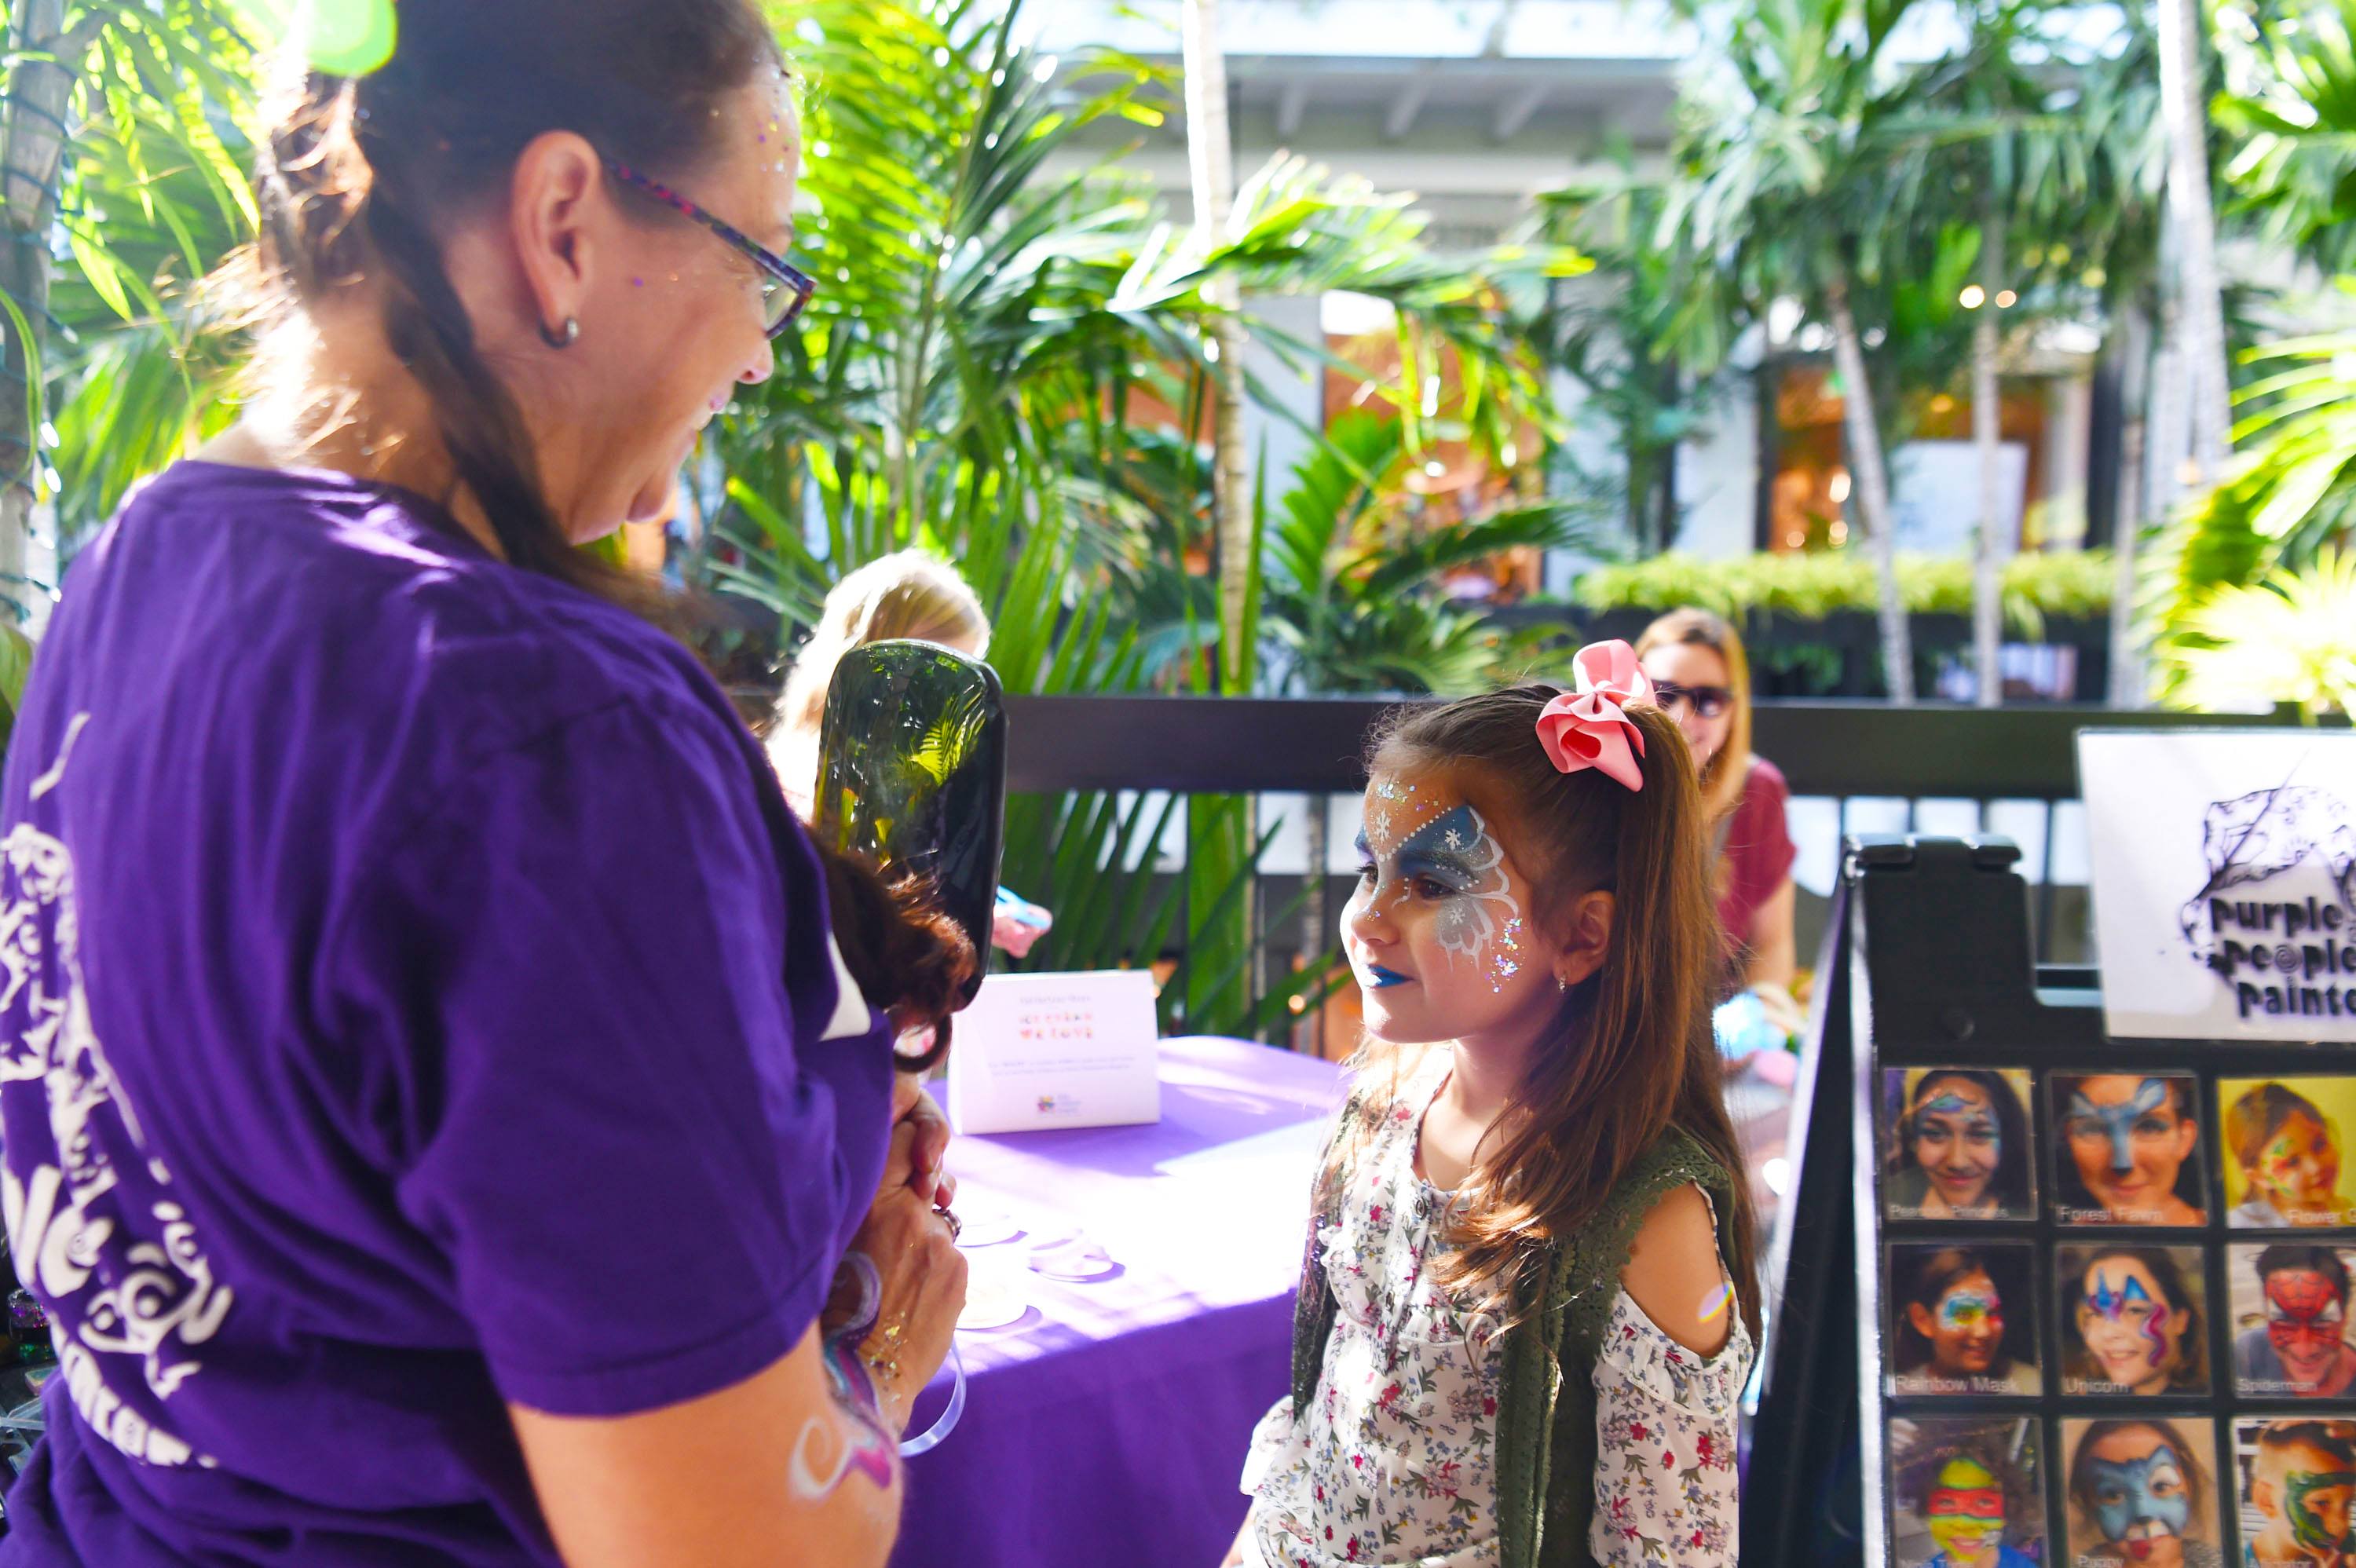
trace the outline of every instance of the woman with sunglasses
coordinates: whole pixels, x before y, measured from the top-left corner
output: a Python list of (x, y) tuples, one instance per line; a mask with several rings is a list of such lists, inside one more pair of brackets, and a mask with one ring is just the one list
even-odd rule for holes
[(1772, 1019), (1792, 1030), (1800, 1027), (1799, 1010), (1789, 997), (1796, 964), (1794, 927), (1795, 889), (1791, 872), (1796, 852), (1786, 826), (1787, 784), (1772, 763), (1750, 752), (1751, 713), (1749, 667), (1739, 635), (1724, 619), (1705, 610), (1686, 607), (1663, 615), (1645, 629), (1635, 648), (1662, 708), (1675, 719), (1692, 750), (1713, 827), (1719, 916), (1731, 973), (1730, 990), (1757, 992)]
[(800, 144), (786, 66), (754, 0), (402, 0), (391, 63), (357, 80), (294, 69), (273, 101), (259, 168), (261, 355), (241, 423), (146, 485), (75, 562), (17, 720), (0, 795), (0, 890), (9, 982), (0, 992), (0, 1120), (12, 1257), (48, 1314), (62, 1368), (46, 1389), (47, 1435), (10, 1492), (0, 1564), (389, 1563), (877, 1567), (897, 1530), (900, 1426), (946, 1351), (964, 1293), (938, 1124), (892, 1072), (898, 1032), (945, 1018), (971, 960), (959, 937), (807, 838), (754, 738), (638, 588), (576, 547), (662, 507), (699, 432), (741, 387), (760, 382), (811, 284), (774, 253), (790, 242)]

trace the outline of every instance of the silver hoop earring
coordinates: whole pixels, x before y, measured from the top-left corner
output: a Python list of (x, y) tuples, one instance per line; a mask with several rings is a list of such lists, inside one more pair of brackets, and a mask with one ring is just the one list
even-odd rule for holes
[(567, 316), (561, 329), (552, 330), (543, 324), (541, 328), (541, 334), (545, 343), (553, 349), (562, 350), (569, 347), (577, 342), (581, 335), (581, 324), (576, 316)]

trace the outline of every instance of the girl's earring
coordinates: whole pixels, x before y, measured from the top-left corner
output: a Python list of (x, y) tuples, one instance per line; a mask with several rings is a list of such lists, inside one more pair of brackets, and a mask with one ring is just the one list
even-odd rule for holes
[(1570, 982), (1567, 979), (1558, 975), (1558, 990), (1566, 994), (1570, 987)]

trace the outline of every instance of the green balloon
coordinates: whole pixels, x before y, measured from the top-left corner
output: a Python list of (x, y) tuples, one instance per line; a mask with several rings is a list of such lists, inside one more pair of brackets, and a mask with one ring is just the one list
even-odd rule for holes
[(380, 69), (391, 57), (399, 32), (394, 0), (238, 0), (260, 31), (273, 41), (299, 40), (313, 69), (333, 76), (363, 76)]

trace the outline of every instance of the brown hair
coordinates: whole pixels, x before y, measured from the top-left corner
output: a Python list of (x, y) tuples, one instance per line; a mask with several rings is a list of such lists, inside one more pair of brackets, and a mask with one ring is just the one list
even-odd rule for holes
[[(249, 296), (266, 352), (277, 329), (301, 330), (309, 313), (365, 284), (379, 290), (388, 345), (425, 393), (454, 474), (450, 499), (463, 490), (481, 510), (509, 562), (661, 620), (672, 619), (655, 591), (570, 542), (546, 494), (530, 433), (511, 391), (479, 350), (473, 323), (444, 267), (442, 244), (453, 221), (498, 199), (523, 151), (542, 133), (576, 132), (605, 155), (665, 177), (688, 174), (714, 156), (723, 130), (723, 101), (783, 59), (768, 27), (749, 0), (401, 0), (396, 49), (384, 67), (361, 78), (297, 70), (284, 80), (269, 110), (256, 180), (261, 229), (257, 243), (215, 281)], [(947, 1018), (974, 959), (969, 945), (916, 886), (885, 887), (872, 871), (821, 847), (838, 943), (861, 989), (906, 1025), (930, 1021), (945, 1042)]]
[(1718, 654), (1727, 667), (1729, 689), (1733, 693), (1731, 721), (1725, 742), (1701, 773), (1699, 782), (1706, 816), (1713, 825), (1740, 804), (1750, 769), (1752, 726), (1751, 680), (1743, 644), (1732, 624), (1714, 613), (1693, 606), (1667, 612), (1651, 624), (1637, 641), (1634, 650), (1639, 659), (1657, 646), (1682, 645), (1704, 646)]
[(1515, 1286), (1547, 1243), (1568, 1236), (1601, 1210), (1639, 1158), (1671, 1126), (1691, 1135), (1734, 1179), (1725, 1229), (1730, 1243), (1725, 1261), (1751, 1332), (1759, 1332), (1754, 1223), (1739, 1147), (1722, 1101), (1720, 1061), (1709, 1019), (1719, 936), (1705, 869), (1701, 807), (1688, 751), (1674, 723), (1654, 706), (1628, 709), (1644, 739), (1643, 789), (1633, 792), (1597, 769), (1560, 773), (1537, 741), (1537, 720), (1561, 688), (1530, 685), (1398, 712), (1375, 740), (1370, 771), (1440, 770), (1509, 830), (1516, 860), (1534, 881), (1534, 924), (1556, 927), (1580, 895), (1601, 889), (1615, 897), (1611, 947), (1602, 966), (1566, 996), (1554, 1048), (1543, 1050), (1470, 1179), (1471, 1204), (1454, 1222), (1453, 1251), (1440, 1267), (1442, 1283), (1475, 1291), (1486, 1309), (1510, 1320)]
[(2277, 1082), (2265, 1082), (2238, 1096), (2225, 1114), (2222, 1131), (2229, 1147), (2244, 1169), (2254, 1168), (2266, 1146), (2293, 1115), (2306, 1115), (2320, 1128), (2329, 1128), (2329, 1119), (2310, 1100)]

